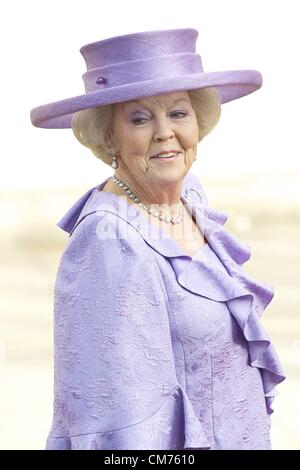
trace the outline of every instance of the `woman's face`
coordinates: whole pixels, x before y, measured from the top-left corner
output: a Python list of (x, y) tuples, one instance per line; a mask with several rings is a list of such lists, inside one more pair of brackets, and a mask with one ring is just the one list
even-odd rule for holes
[[(133, 189), (138, 190), (137, 194), (148, 196), (149, 201), (155, 199), (150, 197), (159, 191), (169, 191), (171, 195), (173, 189), (178, 187), (189, 170), (196, 156), (198, 141), (198, 126), (195, 113), (193, 109), (189, 95), (187, 91), (179, 91), (141, 99), (113, 104), (113, 136), (118, 145), (117, 159), (119, 167), (115, 175), (121, 179), (125, 177), (125, 182)], [(171, 160), (150, 158), (158, 152), (176, 150), (180, 152), (176, 159)]]

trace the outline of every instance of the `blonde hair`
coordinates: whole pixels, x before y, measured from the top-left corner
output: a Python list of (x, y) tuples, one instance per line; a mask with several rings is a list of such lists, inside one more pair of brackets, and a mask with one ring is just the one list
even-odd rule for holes
[[(89, 148), (97, 158), (101, 159), (106, 164), (111, 165), (112, 160), (112, 156), (116, 154), (118, 150), (113, 138), (112, 128), (113, 105), (108, 105), (95, 107), (73, 113), (71, 124), (73, 132), (75, 136), (81, 144)], [(199, 132), (198, 143), (208, 134), (210, 133), (219, 121), (221, 113), (221, 104), (218, 91), (212, 87), (199, 89), (189, 90), (188, 91), (197, 120)]]

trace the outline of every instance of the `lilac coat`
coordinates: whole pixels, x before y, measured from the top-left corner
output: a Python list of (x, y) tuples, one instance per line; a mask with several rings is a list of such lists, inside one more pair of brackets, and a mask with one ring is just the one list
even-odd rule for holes
[(209, 208), (203, 187), (196, 176), (189, 172), (183, 183), (182, 200), (193, 214), (208, 242), (192, 257), (188, 256), (176, 242), (154, 224), (150, 224), (143, 213), (114, 194), (100, 191), (109, 178), (83, 195), (57, 224), (70, 235), (59, 265), (55, 287), (54, 324), (54, 409), (52, 425), (45, 449), (214, 449), (270, 449), (270, 417), (276, 385), (285, 378), (277, 355), (260, 321), (260, 317), (274, 296), (274, 290), (271, 286), (257, 282), (242, 270), (242, 266), (251, 254), (249, 247), (239, 241), (223, 227), (228, 217), (224, 212)]

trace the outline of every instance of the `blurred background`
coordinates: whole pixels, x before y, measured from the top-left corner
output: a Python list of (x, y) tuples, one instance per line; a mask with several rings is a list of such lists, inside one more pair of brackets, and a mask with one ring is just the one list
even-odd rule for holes
[(257, 69), (263, 74), (263, 87), (254, 94), (223, 105), (221, 119), (216, 128), (198, 146), (198, 157), (191, 171), (199, 177), (206, 191), (210, 206), (228, 212), (227, 229), (252, 248), (252, 256), (244, 266), (245, 271), (260, 281), (273, 285), (276, 296), (263, 314), (262, 322), (270, 335), (288, 378), (278, 387), (272, 418), (272, 441), (274, 449), (300, 449), (299, 419), (300, 415), (300, 209), (299, 94), (299, 32), (296, 0), (265, 2), (254, 0), (241, 2), (237, 0), (176, 1), (154, 2), (145, 4), (135, 1), (105, 3), (91, 0), (80, 2), (57, 1), (41, 2), (31, 0), (6, 2), (0, 21), (2, 72), (1, 126), (3, 138), (2, 142), (0, 184), (0, 339), (0, 449), (43, 449), (51, 424), (53, 391), (53, 292), (58, 263), (68, 237), (56, 224), (73, 203), (86, 191), (114, 173), (112, 169), (95, 158), (90, 151), (78, 143), (71, 130), (38, 129), (32, 126), (29, 115), (30, 109), (38, 105), (85, 93), (81, 76), (86, 70), (79, 48), (84, 44), (117, 35), (141, 31), (182, 27), (198, 28), (197, 52), (201, 55), (205, 71), (240, 69)]

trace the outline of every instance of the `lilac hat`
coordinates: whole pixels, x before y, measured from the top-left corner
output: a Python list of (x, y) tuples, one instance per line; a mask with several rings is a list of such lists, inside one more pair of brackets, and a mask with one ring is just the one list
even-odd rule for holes
[(113, 37), (87, 44), (81, 47), (80, 51), (86, 62), (87, 70), (82, 76), (85, 88), (85, 94), (42, 105), (32, 109), (30, 113), (31, 122), (35, 127), (50, 128), (71, 128), (72, 114), (78, 111), (93, 107), (176, 91), (210, 87), (214, 87), (219, 92), (221, 103), (225, 103), (252, 93), (262, 86), (262, 74), (255, 70), (237, 70), (210, 72), (204, 72), (200, 55), (195, 52), (198, 30), (191, 28), (172, 29), (141, 32)]

